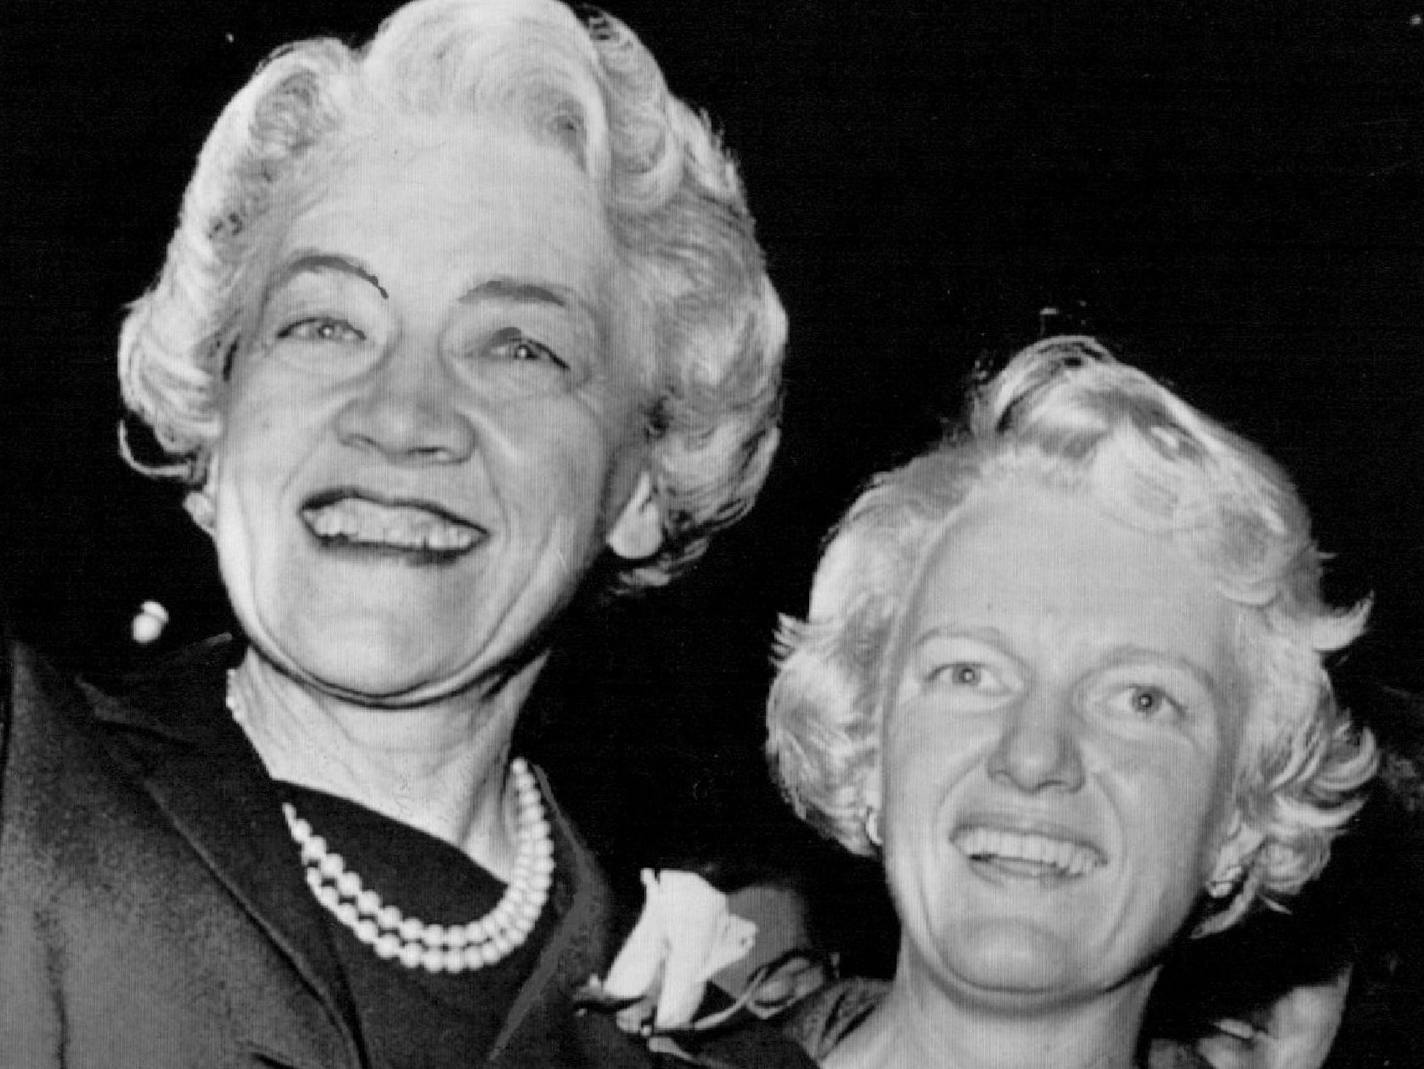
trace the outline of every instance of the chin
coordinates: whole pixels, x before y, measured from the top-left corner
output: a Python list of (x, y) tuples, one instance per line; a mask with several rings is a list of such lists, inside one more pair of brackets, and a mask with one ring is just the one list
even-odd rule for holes
[(275, 660), (295, 677), (330, 693), (370, 700), (375, 703), (416, 704), (446, 696), (461, 688), (448, 666), (440, 662), (427, 639), (428, 627), (402, 627), (393, 634), (387, 627), (365, 628), (346, 623), (315, 630), (297, 629), (293, 641), (274, 644)]
[(1036, 993), (1057, 995), (1084, 971), (1085, 962), (1074, 962), (1071, 942), (1065, 935), (1019, 922), (981, 921), (942, 940), (939, 950), (940, 965), (960, 983), (990, 998), (998, 995), (1014, 1001)]

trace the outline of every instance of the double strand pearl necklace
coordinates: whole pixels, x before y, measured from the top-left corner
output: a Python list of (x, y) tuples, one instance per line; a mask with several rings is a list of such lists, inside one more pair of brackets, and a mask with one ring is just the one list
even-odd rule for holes
[[(308, 886), (319, 903), (378, 956), (411, 969), (421, 968), (433, 973), (460, 973), (495, 964), (524, 943), (537, 922), (550, 891), (554, 866), (552, 834), (536, 779), (523, 757), (510, 762), (510, 776), (517, 803), (517, 853), (512, 879), (497, 905), (483, 916), (464, 924), (443, 925), (424, 922), (383, 901), (378, 893), (369, 889), (289, 802), (282, 805), (290, 835), (299, 848)], [(230, 670), (228, 676), (227, 705), (237, 724), (246, 725), (247, 714)]]

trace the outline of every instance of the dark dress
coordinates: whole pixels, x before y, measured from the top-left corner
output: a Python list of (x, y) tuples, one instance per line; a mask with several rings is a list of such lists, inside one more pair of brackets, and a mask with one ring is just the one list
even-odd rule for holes
[[(579, 1066), (640, 1067), (658, 1064), (642, 1045), (621, 1034), (608, 1016), (575, 1013), (571, 995), (611, 957), (613, 903), (598, 867), (544, 787), (559, 860), (555, 894), (527, 948), (485, 974), (426, 978), (372, 958), (311, 896), (280, 808), (285, 786), (272, 782), (224, 706), (225, 671), (239, 654), (231, 641), (215, 640), (169, 660), (113, 698), (56, 672), (24, 646), (2, 644), (0, 703), (0, 1069), (296, 1069)], [(433, 921), (448, 907), (462, 915), (499, 893), (499, 882), (441, 844), (333, 798), (322, 816), (353, 839), (345, 848), (373, 880), (386, 877), (380, 858), (409, 856), (414, 883), (435, 884), (421, 873), (456, 862), (431, 901), (404, 883), (388, 897)], [(808, 1065), (788, 1044), (763, 1032), (736, 1036), (707, 1050), (705, 1065)], [(305, 791), (302, 806), (321, 808), (321, 800)], [(390, 851), (379, 840), (398, 834)]]

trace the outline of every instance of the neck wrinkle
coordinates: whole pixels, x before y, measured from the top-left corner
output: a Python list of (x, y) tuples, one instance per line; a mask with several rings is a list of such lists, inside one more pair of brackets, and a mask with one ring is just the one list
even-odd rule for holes
[(461, 694), (441, 702), (410, 708), (373, 708), (327, 695), (283, 673), (251, 648), (232, 679), (244, 714), (242, 725), (271, 777), (341, 797), (455, 845), (502, 880), (510, 878), (516, 851), (516, 810), (506, 791), (511, 739), (519, 712), (541, 668), (542, 660), (530, 663), (490, 695)]

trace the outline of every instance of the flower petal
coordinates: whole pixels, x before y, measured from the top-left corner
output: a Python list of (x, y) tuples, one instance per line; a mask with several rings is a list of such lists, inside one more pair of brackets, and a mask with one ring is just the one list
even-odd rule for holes
[(667, 952), (667, 939), (665, 913), (657, 879), (650, 869), (641, 872), (646, 894), (644, 909), (630, 935), (615, 959), (602, 986), (604, 994), (614, 998), (631, 998), (645, 995), (653, 986)]
[(695, 874), (677, 871), (659, 873), (669, 944), (655, 1020), (658, 1030), (688, 1025), (702, 1000), (707, 980), (718, 970), (745, 955), (754, 943), (756, 927), (752, 922), (730, 914), (726, 897)]

